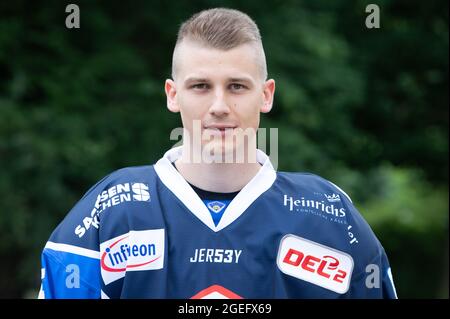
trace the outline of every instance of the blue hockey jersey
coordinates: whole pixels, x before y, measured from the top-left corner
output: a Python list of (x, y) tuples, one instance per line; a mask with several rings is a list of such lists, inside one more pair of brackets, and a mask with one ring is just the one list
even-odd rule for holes
[(121, 169), (105, 177), (90, 189), (53, 232), (42, 253), (42, 284), (39, 298), (291, 298), (396, 298), (391, 272), (385, 251), (369, 226), (354, 207), (349, 197), (334, 184), (313, 174), (276, 172), (267, 155), (258, 150), (257, 157), (262, 166), (259, 172), (237, 195), (224, 210), (222, 218), (216, 224), (206, 206), (172, 164), (181, 154), (181, 147), (169, 150), (155, 165)]

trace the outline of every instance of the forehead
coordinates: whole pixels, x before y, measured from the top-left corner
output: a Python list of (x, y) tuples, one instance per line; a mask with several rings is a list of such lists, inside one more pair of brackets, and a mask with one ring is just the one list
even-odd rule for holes
[(176, 63), (177, 76), (181, 80), (191, 76), (213, 77), (218, 76), (234, 77), (245, 76), (250, 77), (256, 81), (259, 75), (260, 66), (257, 48), (253, 45), (247, 44), (243, 44), (228, 50), (223, 50), (207, 47), (191, 41), (184, 41), (178, 45), (174, 63)]

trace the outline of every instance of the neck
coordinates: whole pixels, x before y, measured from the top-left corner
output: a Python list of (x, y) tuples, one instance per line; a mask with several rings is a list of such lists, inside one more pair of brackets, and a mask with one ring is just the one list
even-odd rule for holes
[(213, 192), (217, 192), (226, 193), (239, 191), (257, 174), (261, 167), (259, 163), (250, 162), (238, 163), (192, 163), (192, 161), (184, 161), (183, 154), (175, 163), (176, 166), (181, 175), (191, 184), (201, 189)]

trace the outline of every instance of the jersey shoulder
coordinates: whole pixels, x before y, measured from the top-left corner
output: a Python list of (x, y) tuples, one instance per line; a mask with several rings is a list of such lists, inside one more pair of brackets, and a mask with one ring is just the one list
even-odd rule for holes
[(351, 198), (347, 193), (334, 183), (320, 176), (311, 173), (289, 172), (278, 172), (278, 178), (280, 187), (286, 195), (289, 202), (297, 203), (306, 207), (307, 209), (316, 211), (317, 215), (327, 216), (329, 221), (336, 221), (336, 223), (332, 222), (323, 223), (325, 227), (342, 229), (345, 234), (349, 236), (351, 244), (359, 242), (359, 246), (369, 250), (379, 252), (382, 247), (370, 226), (356, 207)]
[[(338, 186), (330, 181), (318, 175), (312, 173), (300, 172), (278, 172), (278, 179), (281, 180), (282, 184), (307, 191), (315, 192), (320, 193), (324, 193), (324, 197), (331, 202), (341, 200), (341, 198), (352, 203), (350, 196)], [(325, 196), (326, 193), (330, 193), (330, 196)]]
[(81, 246), (88, 249), (93, 249), (92, 243), (98, 242), (98, 230), (103, 219), (115, 220), (113, 219), (123, 218), (123, 213), (134, 208), (138, 209), (142, 206), (151, 202), (152, 193), (151, 188), (154, 187), (156, 175), (152, 165), (147, 165), (143, 166), (126, 167), (117, 170), (104, 177), (91, 187), (73, 207), (54, 231), (49, 240), (53, 242)]

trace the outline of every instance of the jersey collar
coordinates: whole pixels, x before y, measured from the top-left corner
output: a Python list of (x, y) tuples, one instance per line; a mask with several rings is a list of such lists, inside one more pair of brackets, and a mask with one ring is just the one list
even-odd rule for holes
[(217, 226), (215, 226), (207, 207), (178, 171), (170, 164), (182, 156), (182, 146), (168, 150), (164, 155), (154, 166), (156, 172), (159, 178), (163, 183), (191, 212), (195, 216), (208, 227), (215, 232), (222, 230), (233, 222), (263, 193), (271, 187), (276, 178), (276, 173), (272, 165), (268, 156), (262, 151), (258, 149), (256, 154), (257, 160), (262, 166), (258, 172), (231, 202), (226, 209), (222, 218)]

